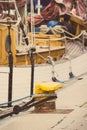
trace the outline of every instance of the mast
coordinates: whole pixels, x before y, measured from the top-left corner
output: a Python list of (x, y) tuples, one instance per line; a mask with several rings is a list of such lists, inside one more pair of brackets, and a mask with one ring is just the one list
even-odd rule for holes
[(41, 0), (38, 0), (38, 4), (37, 7), (39, 16), (40, 15), (41, 7), (42, 9)]
[(34, 42), (34, 35), (35, 31), (34, 22), (34, 5), (33, 0), (31, 0), (31, 43), (33, 46)]
[(41, 10), (42, 6), (41, 4), (41, 0), (38, 0), (37, 5), (36, 6), (38, 15), (40, 15)]

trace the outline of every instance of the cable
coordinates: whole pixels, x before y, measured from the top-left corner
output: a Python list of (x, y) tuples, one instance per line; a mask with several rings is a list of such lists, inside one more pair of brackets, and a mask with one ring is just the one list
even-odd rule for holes
[(27, 97), (23, 97), (9, 102), (0, 103), (0, 106), (3, 106), (8, 104), (11, 103), (19, 102), (19, 101), (29, 98), (31, 96), (25, 96)]

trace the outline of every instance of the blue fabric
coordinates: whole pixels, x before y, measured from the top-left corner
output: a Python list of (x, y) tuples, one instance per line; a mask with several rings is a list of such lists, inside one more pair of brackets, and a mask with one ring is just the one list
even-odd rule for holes
[[(43, 6), (47, 6), (51, 0), (41, 0), (41, 5)], [(33, 0), (36, 7), (38, 1), (39, 0)]]
[(52, 0), (41, 0), (42, 7), (43, 6), (47, 6), (50, 2)]
[(47, 26), (49, 27), (53, 27), (57, 25), (58, 25), (58, 21), (54, 20), (50, 20), (52, 21), (47, 22)]

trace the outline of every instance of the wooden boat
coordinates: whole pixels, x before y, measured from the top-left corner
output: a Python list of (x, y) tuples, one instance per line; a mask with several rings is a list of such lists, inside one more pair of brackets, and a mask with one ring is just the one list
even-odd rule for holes
[[(70, 21), (68, 22), (72, 22), (73, 20), (73, 25), (74, 23), (76, 29), (75, 31), (75, 35), (72, 34), (66, 31), (61, 33), (62, 32), (55, 34), (45, 34), (41, 32), (36, 32), (32, 31), (25, 34), (25, 30), (22, 30), (25, 28), (22, 28), (21, 36), (22, 38), (21, 42), (18, 41), (18, 32), (15, 30), (19, 28), (18, 27), (16, 23), (17, 21), (13, 20), (10, 18), (0, 20), (0, 36), (1, 40), (0, 49), (0, 66), (4, 66), (8, 67), (9, 65), (10, 71), (13, 67), (22, 66), (28, 66), (32, 65), (31, 60), (32, 59), (34, 58), (34, 61), (35, 65), (39, 65), (49, 63), (51, 64), (53, 68), (52, 72), (56, 72), (54, 70), (54, 62), (58, 64), (62, 62), (65, 62), (67, 58), (68, 63), (70, 63), (69, 70), (69, 72), (72, 72), (71, 61), (74, 57), (75, 58), (83, 53), (84, 53), (85, 45), (84, 47), (84, 42), (86, 38), (85, 36), (84, 38), (84, 31), (82, 30), (86, 29), (86, 25), (81, 18), (80, 18), (75, 15), (66, 14), (70, 16)], [(75, 41), (73, 40), (78, 39), (81, 41), (81, 45), (77, 44), (72, 43), (74, 42), (68, 42), (71, 41)], [(65, 32), (66, 33), (72, 37), (65, 36)], [(10, 35), (11, 41), (8, 38), (9, 34)], [(60, 16), (60, 21), (63, 20), (62, 16), (61, 18)], [(28, 42), (26, 45), (26, 40), (28, 40)], [(32, 55), (33, 57), (31, 57), (31, 51), (33, 55)], [(80, 38), (82, 35), (83, 39)], [(69, 40), (69, 41), (67, 40), (68, 38)], [(9, 78), (10, 79), (13, 77)], [(32, 29), (34, 29), (33, 27)], [(32, 51), (33, 49), (33, 53)], [(78, 34), (80, 35), (77, 35)], [(45, 68), (46, 70), (46, 67)]]
[[(19, 27), (14, 23), (18, 21), (17, 20), (15, 21), (10, 18), (11, 19), (7, 21), (6, 19), (4, 20), (0, 20), (0, 35), (1, 39), (0, 52), (0, 65), (6, 65), (6, 67), (9, 63), (8, 56), (9, 58), (9, 46), (12, 46), (10, 47), (13, 59), (13, 64), (14, 66), (21, 65), (30, 65), (29, 52), (31, 48), (32, 44), (32, 32), (25, 35), (28, 37), (29, 45), (26, 46), (26, 41), (23, 45), (22, 42), (26, 40), (23, 40), (22, 38), (21, 44), (19, 40), (18, 42), (18, 36), (19, 38), (17, 31), (16, 33), (16, 29)], [(35, 52), (33, 53), (35, 61), (35, 64), (38, 64), (45, 63), (48, 55), (53, 57), (56, 60), (60, 59), (60, 57), (62, 57), (65, 52), (65, 49), (64, 40), (60, 40), (58, 39), (62, 37), (61, 34), (54, 36), (56, 35), (48, 35), (41, 33), (35, 33), (37, 34), (33, 35), (33, 39), (36, 39), (34, 45), (35, 43)], [(11, 43), (7, 43), (10, 41), (7, 38), (9, 34), (10, 31), (10, 33)], [(22, 37), (24, 34), (21, 34), (21, 38)], [(11, 25), (10, 29), (9, 31), (9, 27)], [(23, 32), (24, 33), (24, 30), (22, 30)]]
[[(44, 63), (47, 62), (43, 60), (46, 59), (50, 52), (51, 57), (52, 56), (57, 60), (64, 54), (65, 50), (65, 46), (63, 45), (63, 41), (58, 41), (58, 35), (57, 37), (52, 35), (48, 35), (39, 33), (35, 35), (37, 41), (36, 50), (34, 53), (35, 61), (36, 64), (40, 63)], [(14, 66), (21, 65), (29, 65), (30, 63), (28, 52), (28, 48), (25, 43), (25, 45), (20, 44), (18, 46), (17, 43), (16, 33), (14, 29), (11, 29), (11, 36), (12, 48), (13, 62)], [(0, 65), (8, 65), (8, 52), (6, 50), (6, 38), (8, 34), (8, 28), (4, 25), (0, 25), (0, 35), (1, 39), (0, 54)], [(38, 55), (42, 55), (44, 58), (44, 59), (42, 58)], [(55, 54), (56, 52), (57, 54), (57, 55)], [(55, 40), (52, 40), (53, 39)]]
[[(0, 30), (1, 43), (0, 48), (0, 66), (8, 67), (9, 65), (9, 72), (8, 91), (9, 89), (8, 97), (8, 101), (7, 103), (10, 107), (12, 102), (13, 104), (12, 97), (17, 89), (18, 85), (15, 84), (15, 81), (20, 82), (21, 80), (21, 84), (18, 86), (22, 86), (22, 80), (25, 81), (28, 77), (28, 81), (32, 80), (31, 81), (31, 89), (30, 96), (33, 96), (34, 79), (35, 78), (35, 83), (36, 82), (40, 82), (52, 80), (55, 78), (55, 82), (66, 83), (68, 83), (69, 79), (71, 79), (75, 77), (73, 74), (72, 69), (72, 64), (74, 68), (73, 70), (76, 75), (80, 75), (85, 72), (86, 68), (86, 62), (83, 62), (87, 59), (86, 55), (87, 55), (83, 40), (80, 46), (71, 41), (77, 39), (81, 40), (80, 37), (84, 35), (84, 30), (82, 33), (81, 29), (86, 29), (86, 24), (85, 26), (83, 21), (83, 23), (81, 23), (81, 18), (79, 23), (79, 17), (78, 19), (78, 24), (76, 20), (76, 31), (75, 36), (66, 31), (66, 33), (73, 37), (65, 37), (64, 32), (60, 33), (56, 35), (49, 34), (45, 34), (40, 32), (36, 33), (30, 32), (26, 35), (22, 27), (22, 32), (24, 35), (22, 40), (22, 44), (18, 43), (18, 40), (15, 23), (16, 22), (11, 19), (7, 21), (1, 21)], [(22, 97), (29, 93), (28, 91), (24, 93), (24, 90), (23, 92), (17, 95), (16, 98), (14, 95), (13, 99), (20, 97), (22, 93)], [(20, 74), (18, 74), (19, 68), (15, 68), (19, 66), (25, 66), (25, 68), (21, 68), (21, 70)], [(12, 96), (12, 93), (12, 78), (14, 81), (13, 83), (15, 88)], [(75, 19), (71, 18), (75, 16), (71, 16), (69, 23)], [(27, 91), (27, 85), (23, 84), (23, 88), (25, 88), (25, 86)], [(13, 79), (12, 75), (14, 69), (14, 79)], [(35, 66), (35, 77), (34, 76), (34, 64)], [(81, 61), (81, 67), (78, 67), (80, 63)], [(27, 45), (26, 40), (28, 40), (29, 45), (28, 43)], [(31, 76), (27, 75), (28, 74), (30, 74), (31, 72)], [(52, 69), (49, 69), (51, 65)], [(79, 33), (81, 33), (82, 34), (76, 35)], [(9, 36), (11, 37), (9, 39), (8, 35)], [(79, 29), (78, 31), (78, 27), (79, 25)], [(81, 76), (77, 76), (78, 78)], [(70, 41), (66, 40), (69, 39)], [(86, 38), (82, 39), (85, 40), (85, 39)], [(76, 77), (75, 80), (77, 80)], [(45, 65), (40, 65), (43, 64)], [(77, 66), (75, 65), (78, 64)], [(25, 71), (23, 70), (26, 69)], [(27, 39), (26, 38), (27, 35)]]

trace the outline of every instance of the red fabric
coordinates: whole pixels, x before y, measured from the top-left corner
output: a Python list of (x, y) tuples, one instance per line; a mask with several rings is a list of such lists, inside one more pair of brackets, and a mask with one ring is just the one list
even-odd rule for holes
[[(44, 23), (53, 19), (57, 19), (59, 16), (60, 15), (61, 15), (59, 10), (61, 10), (62, 13), (63, 11), (64, 13), (65, 9), (63, 5), (61, 9), (60, 6), (60, 5), (53, 0), (41, 11), (41, 15), (34, 16), (34, 24), (35, 26), (39, 26), (40, 24)], [(29, 23), (31, 23), (31, 19), (29, 15), (27, 18), (27, 19)]]
[[(34, 19), (34, 25), (36, 26), (40, 26), (43, 22), (43, 25), (45, 21), (44, 20), (42, 16), (41, 15), (37, 15), (33, 17)], [(31, 16), (27, 16), (26, 20), (30, 23), (28, 24), (31, 24)], [(32, 22), (32, 24), (33, 24), (33, 23)]]
[(82, 16), (80, 17), (85, 17), (86, 13), (86, 9), (85, 5), (84, 0), (63, 0), (64, 3), (67, 8), (69, 8), (69, 4), (70, 4), (72, 8), (74, 2), (76, 2), (76, 9), (77, 15)]
[(59, 5), (53, 1), (51, 2), (50, 2), (48, 6), (44, 9), (42, 10), (41, 14), (45, 21), (46, 20), (47, 21), (53, 19), (51, 18), (56, 19), (59, 15)]
[(84, 0), (77, 0), (77, 5), (76, 9), (77, 11), (77, 15), (82, 16), (80, 17), (85, 17), (86, 15), (86, 9), (85, 5)]

